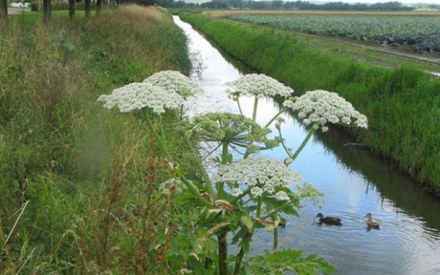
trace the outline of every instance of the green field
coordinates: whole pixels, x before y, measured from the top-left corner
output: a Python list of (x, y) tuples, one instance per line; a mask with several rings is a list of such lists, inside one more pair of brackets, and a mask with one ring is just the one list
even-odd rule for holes
[(400, 15), (388, 16), (381, 15), (377, 13), (368, 15), (362, 14), (353, 15), (347, 14), (328, 14), (324, 13), (309, 15), (300, 14), (286, 15), (238, 15), (228, 16), (232, 19), (255, 24), (266, 25), (286, 30), (290, 30), (319, 35), (343, 37), (364, 41), (373, 41), (381, 44), (406, 45), (410, 45), (413, 50), (420, 53), (427, 52), (440, 52), (440, 17), (425, 15), (404, 16)]

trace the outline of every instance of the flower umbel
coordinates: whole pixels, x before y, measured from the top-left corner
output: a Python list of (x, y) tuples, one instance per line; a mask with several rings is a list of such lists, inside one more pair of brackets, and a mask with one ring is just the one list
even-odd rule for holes
[(294, 91), (290, 88), (270, 77), (263, 74), (247, 74), (239, 79), (228, 83), (232, 90), (228, 91), (232, 94), (237, 95), (242, 95), (262, 97), (271, 97), (280, 96), (286, 98), (292, 95)]
[(182, 191), (182, 187), (184, 187), (184, 185), (180, 179), (178, 178), (171, 178), (163, 182), (159, 185), (159, 191), (163, 193), (164, 194), (169, 195), (173, 193), (181, 193)]
[(168, 70), (166, 71), (161, 71), (154, 74), (147, 78), (143, 82), (149, 83), (153, 85), (161, 88), (168, 92), (172, 92), (177, 93), (183, 97), (186, 98), (198, 92), (200, 90), (195, 83), (189, 78), (181, 73), (177, 71)]
[[(227, 113), (208, 113), (195, 118), (194, 122), (193, 131), (199, 136), (200, 140), (217, 142), (221, 144), (225, 143), (234, 146), (244, 148), (253, 153), (263, 149), (273, 148), (279, 144), (278, 138), (272, 139), (267, 138), (267, 135), (272, 131), (267, 128), (263, 128), (258, 124), (242, 115)], [(256, 144), (261, 146), (254, 145)]]
[(167, 91), (160, 87), (152, 85), (151, 83), (145, 82), (141, 83), (135, 82), (113, 90), (110, 95), (101, 95), (98, 99), (98, 101), (104, 103), (104, 107), (110, 109), (117, 106), (121, 112), (129, 112), (145, 108), (149, 108), (154, 112), (158, 114), (164, 113), (166, 109), (179, 109), (185, 101), (182, 96), (175, 92)]
[[(284, 190), (292, 185), (303, 181), (301, 174), (298, 172), (290, 169), (280, 162), (269, 158), (248, 158), (231, 164), (219, 165), (217, 174), (213, 178), (213, 182), (227, 182), (231, 183), (235, 186), (240, 185), (247, 185), (247, 187), (251, 188), (251, 194), (255, 197), (261, 196), (262, 194), (271, 195), (275, 195), (275, 198), (279, 200), (288, 200), (287, 193), (282, 190)], [(236, 190), (237, 186), (232, 193), (233, 197), (242, 194)]]
[(320, 127), (323, 132), (328, 130), (326, 123), (338, 124), (363, 128), (367, 128), (368, 126), (367, 117), (356, 110), (353, 107), (350, 103), (336, 93), (320, 90), (316, 90), (314, 91), (310, 91), (299, 97), (294, 100), (287, 100), (284, 102), (284, 106), (290, 109), (298, 114), (298, 118), (302, 120), (307, 125), (312, 125), (315, 127)]

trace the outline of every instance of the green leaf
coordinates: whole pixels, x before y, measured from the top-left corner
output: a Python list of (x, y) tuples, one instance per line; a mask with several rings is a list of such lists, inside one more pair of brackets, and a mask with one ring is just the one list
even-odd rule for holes
[(240, 219), (241, 221), (247, 228), (250, 234), (251, 233), (253, 232), (255, 227), (254, 224), (254, 223), (251, 217), (247, 216), (244, 215), (243, 217), (242, 215)]
[(272, 220), (272, 223), (265, 227), (267, 228), (267, 229), (271, 231), (275, 229), (277, 226), (278, 228), (278, 226), (281, 221), (282, 220), (280, 216), (275, 214), (271, 216)]
[[(267, 197), (263, 199), (269, 212), (282, 206), (287, 202), (285, 201), (279, 201), (274, 198), (270, 197)], [(295, 208), (296, 206), (295, 202), (291, 202), (293, 203), (283, 208), (279, 212), (287, 214), (293, 216), (299, 216), (299, 215)]]
[(272, 274), (270, 275), (284, 274), (290, 271), (301, 275), (326, 274), (334, 273), (336, 269), (322, 258), (320, 258), (316, 255), (310, 255), (306, 257), (302, 257), (302, 250), (297, 250), (287, 249), (285, 250), (272, 252), (268, 252), (264, 255), (259, 255), (251, 257), (246, 264), (246, 266), (250, 274)]
[(203, 246), (210, 236), (214, 234), (221, 229), (228, 226), (230, 224), (228, 223), (219, 223), (205, 232), (203, 235), (196, 239), (196, 241), (195, 241), (192, 253), (193, 253), (196, 255), (202, 251), (203, 250)]
[(243, 227), (233, 236), (232, 240), (232, 244), (236, 244), (238, 246), (243, 248), (246, 254), (247, 253), (248, 253), (250, 248), (250, 244), (252, 240), (252, 234), (244, 227)]

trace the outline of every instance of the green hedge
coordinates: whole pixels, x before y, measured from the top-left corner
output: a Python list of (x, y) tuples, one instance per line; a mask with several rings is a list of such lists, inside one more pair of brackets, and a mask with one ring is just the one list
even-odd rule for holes
[(440, 80), (411, 67), (405, 67), (394, 69), (387, 69), (322, 52), (297, 41), (293, 35), (265, 27), (253, 26), (224, 19), (213, 18), (195, 13), (182, 13), (182, 19), (194, 25), (229, 53), (250, 66), (285, 83), (294, 88), (297, 94), (301, 94), (308, 90), (321, 89), (337, 92), (352, 103), (358, 109), (369, 117), (369, 131), (355, 131), (351, 132), (372, 151), (394, 162), (403, 170), (422, 183), (425, 188), (440, 196), (440, 89)]

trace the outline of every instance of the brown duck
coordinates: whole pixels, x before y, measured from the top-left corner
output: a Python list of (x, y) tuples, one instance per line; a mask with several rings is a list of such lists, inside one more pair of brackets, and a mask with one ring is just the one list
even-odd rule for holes
[(379, 229), (380, 227), (380, 223), (376, 220), (372, 218), (372, 214), (371, 213), (367, 213), (367, 215), (365, 216), (367, 219), (366, 223), (368, 227), (368, 228)]
[(324, 217), (322, 213), (318, 213), (315, 218), (319, 218), (319, 223), (321, 224), (336, 225), (342, 225), (341, 220), (340, 218), (328, 216), (326, 217)]

